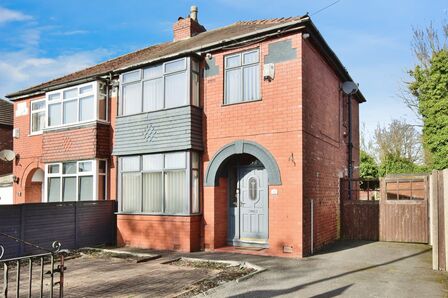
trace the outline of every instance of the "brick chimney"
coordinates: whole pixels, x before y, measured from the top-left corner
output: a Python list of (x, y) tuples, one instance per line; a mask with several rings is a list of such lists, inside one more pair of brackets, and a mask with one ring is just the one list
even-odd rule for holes
[(198, 13), (198, 9), (197, 6), (191, 6), (190, 14), (187, 18), (179, 17), (177, 22), (173, 25), (174, 41), (176, 41), (189, 38), (198, 34), (206, 31), (205, 27), (199, 24), (197, 17)]

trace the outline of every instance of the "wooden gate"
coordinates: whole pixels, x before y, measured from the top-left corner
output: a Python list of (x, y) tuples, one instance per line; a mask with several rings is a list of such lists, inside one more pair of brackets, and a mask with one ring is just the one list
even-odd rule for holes
[(380, 241), (412, 242), (415, 243), (428, 243), (429, 239), (429, 217), (428, 210), (429, 180), (427, 175), (412, 176), (406, 175), (397, 175), (393, 176), (388, 176), (381, 181), (381, 191), (380, 210), (379, 214), (380, 218)]
[(360, 240), (408, 242), (417, 243), (428, 243), (429, 239), (429, 218), (428, 214), (429, 180), (427, 175), (396, 175), (392, 176), (388, 176), (380, 181), (380, 186), (379, 195), (371, 196), (373, 189), (367, 191), (367, 198), (364, 191), (359, 186), (364, 182), (360, 180), (353, 181), (352, 196), (351, 200), (348, 199), (348, 185), (347, 180), (341, 180), (341, 209), (342, 237), (345, 239)]

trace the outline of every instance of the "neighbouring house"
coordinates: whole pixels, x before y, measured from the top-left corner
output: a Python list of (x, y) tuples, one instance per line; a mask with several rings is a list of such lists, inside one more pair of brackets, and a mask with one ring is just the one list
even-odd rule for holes
[(17, 132), (13, 147), (18, 155), (14, 165), (14, 175), (18, 177), (14, 187), (14, 203), (107, 200), (118, 200), (117, 235), (119, 244), (148, 248), (188, 251), (229, 249), (234, 246), (261, 248), (264, 255), (303, 257), (338, 238), (340, 217), (339, 198), (340, 178), (347, 176), (349, 139), (348, 135), (349, 103), (352, 111), (353, 162), (357, 173), (359, 140), (359, 104), (366, 100), (359, 91), (349, 100), (341, 91), (341, 83), (353, 80), (311, 21), (309, 16), (238, 22), (228, 26), (208, 31), (198, 22), (197, 7), (192, 7), (191, 14), (185, 18), (180, 17), (173, 27), (174, 40), (149, 47), (39, 85), (9, 95), (15, 110), (14, 127)]
[[(13, 140), (12, 136), (13, 126), (13, 104), (9, 101), (0, 98), (0, 151), (7, 149), (9, 150), (13, 150)], [(5, 161), (0, 159), (0, 205), (13, 203), (12, 180), (12, 175), (13, 165), (12, 161)]]

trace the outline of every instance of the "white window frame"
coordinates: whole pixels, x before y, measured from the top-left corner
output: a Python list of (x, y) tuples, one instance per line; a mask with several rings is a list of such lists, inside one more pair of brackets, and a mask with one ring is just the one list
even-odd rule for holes
[[(261, 100), (262, 94), (261, 96), (261, 76), (258, 77), (259, 83), (259, 98), (256, 99), (244, 100), (244, 68), (249, 67), (256, 65), (261, 69), (260, 48), (252, 49), (233, 54), (225, 55), (224, 58), (224, 95), (223, 104), (226, 105), (240, 104), (241, 103), (257, 101)], [(236, 69), (241, 69), (241, 91), (240, 98), (236, 101), (232, 102), (228, 102), (227, 93), (227, 72), (231, 70), (235, 70)], [(257, 51), (258, 55), (258, 62), (252, 63), (244, 64), (243, 56), (246, 54), (252, 53)], [(227, 67), (227, 59), (231, 58), (234, 57), (239, 57), (240, 62), (239, 66)]]
[[(29, 135), (37, 135), (42, 134), (44, 129), (45, 129), (47, 123), (46, 106), (46, 99), (36, 99), (38, 100), (34, 100), (30, 101), (30, 126)], [(44, 121), (44, 126), (41, 130), (33, 132), (33, 124), (32, 120), (33, 118), (33, 114), (36, 114), (41, 112), (44, 112), (44, 117), (45, 123)], [(45, 104), (43, 108), (42, 109), (34, 110), (33, 109), (33, 103), (37, 103), (38, 102), (45, 102)]]
[[(165, 159), (165, 155), (177, 152), (170, 152), (125, 156), (120, 157), (118, 163), (118, 173), (119, 179), (118, 183), (119, 205), (118, 207), (119, 213), (126, 214), (140, 214), (163, 215), (196, 215), (201, 213), (201, 180), (199, 180), (198, 187), (198, 194), (199, 198), (198, 207), (199, 205), (198, 212), (192, 213), (192, 174), (193, 170), (197, 170), (200, 176), (201, 153), (194, 151), (180, 151), (185, 154), (185, 168), (166, 168)], [(166, 186), (165, 181), (165, 176), (166, 172), (175, 171), (179, 171), (184, 169), (185, 173), (185, 190), (187, 207), (188, 211), (179, 213), (170, 213), (166, 212), (165, 190)], [(143, 174), (148, 173), (158, 173), (162, 172), (162, 187), (163, 191), (161, 201), (162, 199), (162, 212), (143, 212)], [(123, 211), (123, 189), (122, 185), (123, 179), (122, 177), (124, 173), (134, 173), (139, 174), (140, 184), (141, 189), (140, 194), (141, 196), (140, 201), (140, 211), (135, 212)], [(143, 170), (143, 156), (148, 155), (156, 155), (161, 154), (163, 157), (163, 166), (161, 170)], [(140, 166), (138, 170), (122, 171), (122, 159), (127, 157), (139, 157), (139, 164)], [(199, 167), (193, 169), (191, 166), (192, 156), (194, 153), (198, 153), (198, 159)]]
[[(100, 90), (104, 83), (97, 81), (90, 82), (65, 88), (49, 92), (46, 93), (46, 114), (45, 129), (49, 130), (64, 127), (68, 127), (81, 125), (87, 123), (96, 122), (109, 123), (108, 114), (108, 94), (107, 90), (103, 94)], [(93, 108), (94, 110), (92, 119), (80, 121), (79, 117), (80, 105), (80, 99), (89, 96), (93, 96)], [(77, 109), (76, 110), (76, 121), (72, 123), (63, 124), (64, 106), (64, 102), (71, 101), (76, 100)], [(53, 104), (60, 104), (60, 124), (50, 126), (49, 123), (50, 121), (49, 106)], [(105, 105), (106, 103), (105, 119), (100, 119), (99, 114), (99, 97), (104, 95)], [(64, 99), (63, 96), (64, 92), (71, 89), (77, 89), (78, 94), (77, 97), (70, 98)], [(79, 93), (80, 89), (88, 86), (92, 86), (92, 91), (88, 93), (82, 94)], [(60, 95), (59, 99), (53, 100), (49, 100), (50, 96), (57, 94)]]
[[(192, 65), (194, 58), (188, 57), (183, 57), (183, 58), (167, 61), (163, 63), (155, 64), (148, 67), (127, 72), (120, 75), (119, 106), (119, 117), (124, 116), (137, 115), (135, 114), (145, 113), (177, 108), (186, 106), (193, 105), (191, 82), (191, 73), (193, 70)], [(186, 81), (184, 93), (187, 100), (185, 105), (171, 107), (167, 107), (166, 100), (166, 95), (165, 82), (167, 77), (181, 73), (186, 73)], [(162, 79), (163, 97), (163, 108), (151, 111), (144, 111), (144, 88), (144, 82), (151, 81), (149, 80)], [(124, 114), (124, 86), (139, 83), (140, 111), (132, 114)], [(162, 70), (162, 74), (159, 76), (144, 79), (144, 70), (155, 66), (161, 66)], [(166, 64), (168, 64), (183, 60), (184, 64), (183, 69), (171, 72), (166, 72)], [(138, 78), (132, 81), (124, 82), (124, 75), (138, 72)], [(198, 71), (194, 71), (195, 73), (199, 73)], [(200, 67), (199, 62), (197, 62), (199, 67)], [(201, 79), (199, 75), (199, 80)], [(200, 94), (200, 87), (199, 92)]]
[[(88, 176), (93, 176), (93, 186), (92, 201), (98, 201), (98, 176), (102, 175), (106, 176), (105, 181), (106, 181), (105, 190), (105, 198), (107, 201), (107, 182), (108, 164), (107, 159), (93, 159), (89, 160), (69, 161), (51, 163), (45, 165), (44, 194), (43, 202), (48, 202), (48, 182), (49, 178), (60, 178), (60, 184), (59, 188), (60, 202), (65, 202), (62, 200), (63, 188), (63, 178), (68, 177), (72, 177), (76, 178), (76, 201), (69, 201), (72, 202), (79, 202), (79, 177)], [(63, 174), (63, 163), (76, 163), (76, 173), (72, 174)], [(79, 172), (79, 164), (85, 162), (92, 162), (92, 170), (88, 172)], [(99, 173), (99, 160), (105, 161), (106, 170), (105, 168), (105, 174)], [(59, 165), (59, 173), (49, 173), (49, 167), (55, 165)]]

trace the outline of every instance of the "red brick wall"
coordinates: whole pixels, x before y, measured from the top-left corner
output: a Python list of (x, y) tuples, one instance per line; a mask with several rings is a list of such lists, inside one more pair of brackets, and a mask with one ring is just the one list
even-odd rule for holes
[[(249, 47), (231, 51), (213, 53), (219, 71), (217, 75), (205, 78), (203, 84), (204, 128), (204, 139), (205, 151), (203, 156), (204, 164), (206, 170), (210, 159), (224, 145), (242, 139), (256, 142), (272, 153), (280, 168), (282, 185), (269, 187), (269, 190), (277, 189), (279, 194), (275, 196), (269, 195), (269, 248), (266, 252), (273, 255), (290, 256), (300, 256), (302, 252), (301, 236), (302, 232), (301, 203), (302, 185), (301, 166), (301, 132), (302, 122), (301, 91), (300, 84), (302, 72), (299, 58), (301, 54), (301, 34), (296, 34), (281, 38), (292, 40), (293, 48), (297, 48), (297, 59), (275, 64), (275, 79), (270, 82), (261, 80), (261, 101), (223, 106), (223, 95), (224, 77), (223, 70), (224, 54), (259, 47), (262, 66), (270, 43), (281, 39), (267, 41)], [(205, 187), (203, 203), (205, 236), (204, 242), (205, 248), (212, 249), (226, 245), (227, 231), (227, 214), (224, 207), (227, 203), (225, 181), (221, 179), (219, 187)], [(284, 245), (293, 247), (293, 254), (282, 253)]]
[(205, 28), (197, 22), (193, 20), (189, 17), (186, 17), (188, 18), (178, 20), (173, 26), (173, 29), (174, 41), (176, 41), (188, 38), (196, 35), (200, 33), (205, 31)]
[(75, 127), (71, 128), (45, 132), (43, 135), (43, 155), (42, 157), (44, 162), (49, 162), (69, 160), (79, 160), (100, 157), (106, 158), (110, 156), (109, 137), (109, 130), (108, 125), (94, 123), (83, 127)]
[(176, 250), (188, 252), (192, 251), (196, 251), (200, 249), (200, 242), (201, 216), (165, 216), (143, 215), (117, 215), (117, 241), (120, 246), (126, 245), (128, 246), (157, 249), (163, 249)]
[[(347, 109), (347, 102), (340, 90), (340, 80), (311, 44), (307, 40), (303, 45), (303, 109), (304, 113), (303, 174), (303, 210), (304, 214), (303, 239), (304, 255), (310, 254), (311, 246), (311, 200), (314, 206), (313, 245), (315, 250), (339, 238), (340, 207), (339, 202), (339, 179), (346, 175), (347, 161), (347, 125), (343, 123), (343, 111)], [(353, 99), (353, 118), (354, 166), (358, 165), (359, 137), (358, 103)]]
[[(13, 148), (12, 130), (12, 126), (2, 125), (0, 123), (0, 151), (6, 149), (12, 150)], [(0, 177), (1, 175), (12, 174), (13, 162), (9, 162), (3, 161), (0, 160)]]

